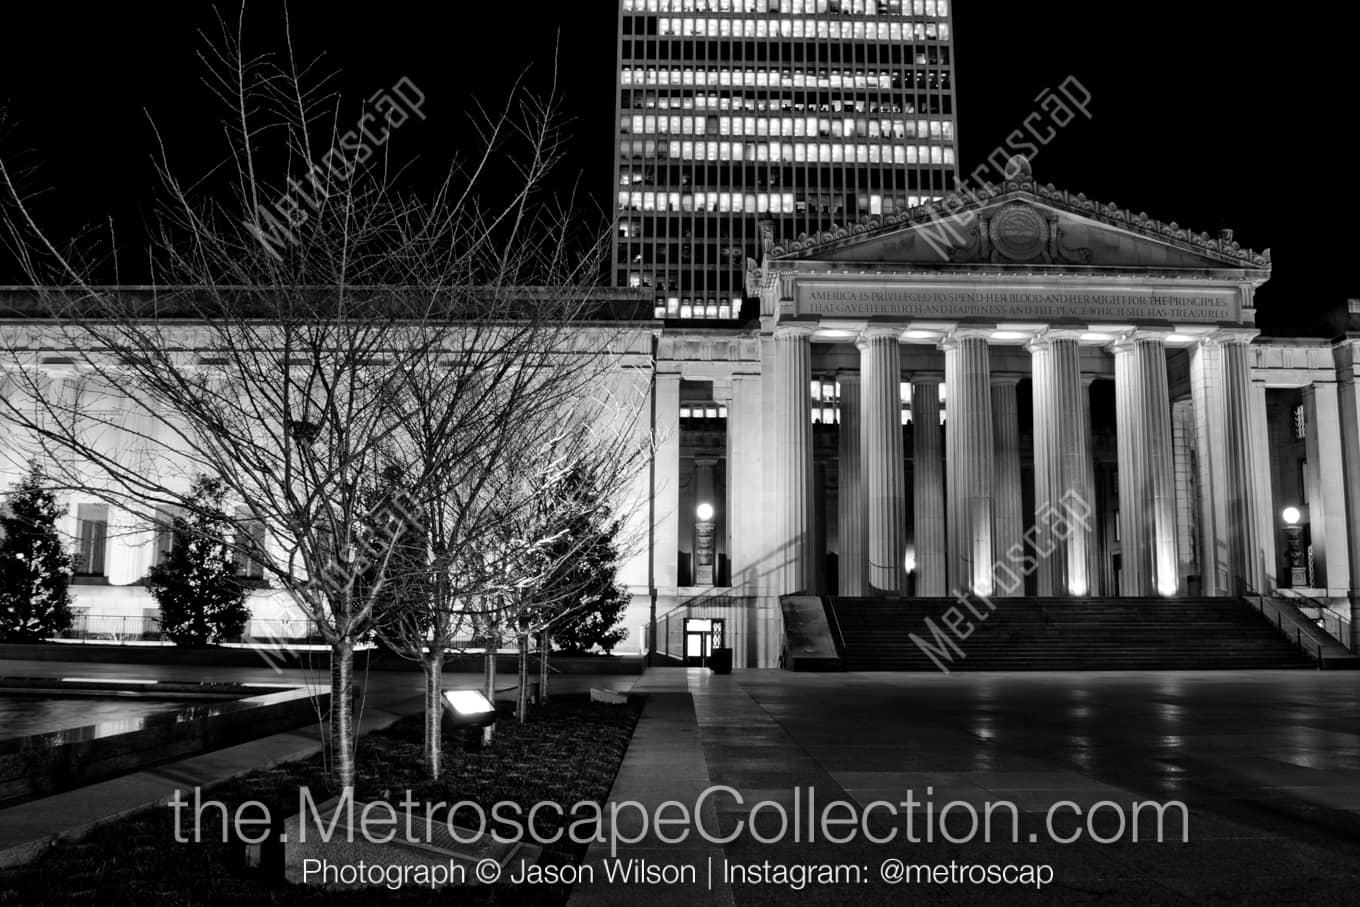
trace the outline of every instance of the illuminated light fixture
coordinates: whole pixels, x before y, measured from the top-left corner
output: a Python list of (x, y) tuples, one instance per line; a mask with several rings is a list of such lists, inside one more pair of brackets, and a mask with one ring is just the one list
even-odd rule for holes
[(130, 679), (114, 677), (62, 677), (61, 682), (78, 683), (97, 683), (116, 684), (139, 685), (155, 685), (159, 681), (144, 679)]
[(1289, 506), (1282, 509), (1281, 516), (1286, 525), (1291, 526), (1297, 526), (1301, 520), (1301, 512), (1297, 507)]
[(908, 547), (905, 552), (904, 559), (904, 568), (906, 573), (913, 573), (916, 569), (916, 553), (914, 547)]
[(1069, 582), (1069, 594), (1076, 596), (1085, 596), (1088, 591), (1084, 580), (1080, 579), (1074, 579)]
[(453, 725), (460, 728), (470, 728), (483, 727), (496, 723), (496, 707), (480, 690), (451, 690), (443, 693), (445, 715), (449, 716)]
[(1173, 575), (1166, 575), (1158, 579), (1158, 590), (1161, 595), (1165, 597), (1169, 597), (1174, 596), (1177, 590), (1177, 578)]
[(836, 329), (825, 329), (817, 332), (817, 339), (848, 339), (857, 335), (854, 332), (846, 330)]
[(1011, 341), (1024, 339), (1029, 335), (1023, 332), (1013, 331), (995, 331), (992, 335), (992, 339), (998, 341)]
[(702, 522), (708, 522), (712, 520), (715, 514), (715, 510), (712, 504), (705, 502), (701, 502), (696, 508), (696, 517)]
[(1106, 333), (1094, 332), (1083, 334), (1081, 339), (1086, 342), (1097, 342), (1099, 343), (1110, 342), (1114, 339), (1112, 335)]
[(932, 339), (940, 336), (940, 332), (925, 330), (908, 330), (904, 336), (909, 339)]
[(1184, 334), (1171, 334), (1165, 339), (1169, 343), (1184, 343), (1193, 342), (1196, 338), (1192, 336)]

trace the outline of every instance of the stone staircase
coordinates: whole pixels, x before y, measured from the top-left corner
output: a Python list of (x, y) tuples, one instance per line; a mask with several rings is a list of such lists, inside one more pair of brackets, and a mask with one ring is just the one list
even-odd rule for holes
[[(973, 631), (964, 640), (950, 634), (942, 618), (956, 602), (942, 599), (872, 599), (828, 598), (843, 645), (842, 660), (845, 671), (940, 671), (940, 666), (912, 640), (912, 633), (941, 653), (939, 658), (950, 671), (1264, 669), (1313, 667), (1313, 661), (1285, 639), (1262, 615), (1243, 600), (1228, 598), (1080, 598), (993, 599), (994, 611), (975, 601), (974, 608), (987, 618), (980, 621), (959, 605), (966, 620), (960, 632)], [(940, 630), (936, 639), (926, 622), (929, 617)], [(957, 652), (942, 641), (954, 638)]]

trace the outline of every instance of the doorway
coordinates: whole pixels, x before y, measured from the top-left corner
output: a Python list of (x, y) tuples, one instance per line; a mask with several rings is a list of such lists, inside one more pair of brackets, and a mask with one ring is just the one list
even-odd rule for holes
[(684, 625), (685, 647), (685, 667), (707, 667), (713, 650), (724, 646), (724, 621), (719, 619), (686, 618)]

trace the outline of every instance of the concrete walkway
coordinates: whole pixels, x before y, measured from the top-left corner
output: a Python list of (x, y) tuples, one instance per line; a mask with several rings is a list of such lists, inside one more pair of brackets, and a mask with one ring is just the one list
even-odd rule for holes
[[(728, 785), (741, 795), (711, 798), (701, 820), (733, 840), (720, 846), (692, 840), (668, 847), (652, 837), (619, 848), (619, 857), (696, 867), (693, 883), (674, 886), (621, 885), (604, 880), (605, 847), (590, 851), (596, 882), (577, 886), (571, 907), (605, 904), (927, 903), (932, 904), (1353, 904), (1360, 879), (1360, 694), (1352, 675), (1318, 672), (1197, 672), (1144, 674), (816, 675), (750, 671), (726, 677), (672, 668), (650, 672), (634, 688), (651, 696), (609, 799), (635, 799), (653, 809), (668, 799), (692, 804), (705, 784)], [(852, 843), (795, 842), (772, 807), (750, 814), (756, 801), (773, 801), (793, 815), (797, 799), (805, 822), (811, 809), (841, 799), (861, 810), (880, 801)], [(1053, 881), (1045, 887), (967, 881), (973, 867), (1051, 867)], [(1183, 801), (1189, 818), (1184, 841), (1179, 813), (1166, 813), (1164, 843), (1156, 843), (1155, 812), (1132, 813), (1132, 803)], [(845, 868), (842, 882), (770, 881), (771, 872), (809, 866)], [(884, 883), (894, 860), (943, 874), (909, 885)], [(991, 842), (968, 835), (969, 807), (982, 817), (989, 804), (998, 808)], [(897, 832), (894, 842), (876, 844), (863, 832), (882, 838)]]

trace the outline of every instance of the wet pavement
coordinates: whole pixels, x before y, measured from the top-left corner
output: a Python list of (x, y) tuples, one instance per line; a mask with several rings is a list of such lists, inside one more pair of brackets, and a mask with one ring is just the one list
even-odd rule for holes
[[(1360, 674), (1315, 671), (944, 675), (741, 672), (729, 677), (677, 669), (651, 672), (635, 688), (653, 695), (610, 798), (652, 804), (689, 797), (697, 786), (728, 785), (741, 795), (711, 795), (704, 808), (730, 843), (666, 845), (653, 834), (619, 854), (698, 867), (693, 886), (581, 885), (572, 903), (763, 903), (1114, 904), (1323, 904), (1360, 902)], [(851, 842), (793, 841), (773, 806), (751, 814), (754, 803), (768, 800), (805, 817), (840, 799), (865, 818)], [(855, 868), (836, 883), (769, 881), (771, 870), (812, 864)], [(1051, 867), (1053, 881), (1044, 887), (991, 881), (978, 865), (1014, 875), (1028, 867)], [(971, 820), (991, 808), (992, 842), (984, 841), (985, 822), (971, 835)], [(678, 754), (681, 783), (665, 771), (668, 750)], [(885, 884), (899, 869), (897, 859), (917, 881)], [(1162, 843), (1156, 843), (1158, 811), (1147, 803), (1164, 804)]]

